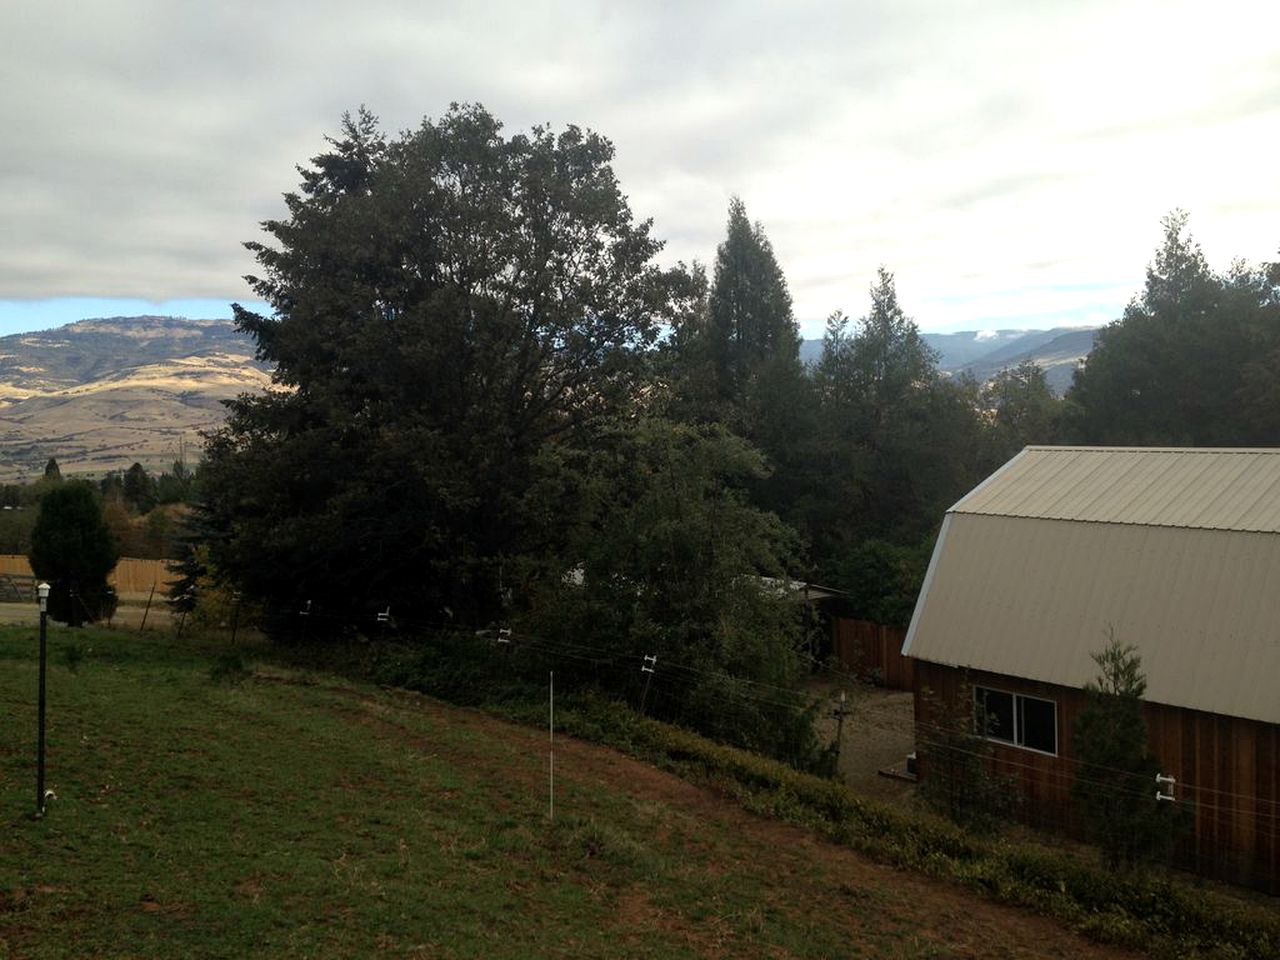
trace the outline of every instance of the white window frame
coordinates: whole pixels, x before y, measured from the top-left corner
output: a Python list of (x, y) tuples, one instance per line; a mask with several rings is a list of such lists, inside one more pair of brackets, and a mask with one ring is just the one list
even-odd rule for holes
[[(982, 703), (980, 692), (984, 691), (1009, 695), (1013, 700), (1012, 708), (1014, 729), (1012, 739), (991, 736), (985, 729), (982, 733), (984, 738), (990, 742), (1047, 756), (1058, 757), (1060, 727), (1057, 700), (1027, 695), (1006, 689), (978, 684), (973, 684), (973, 704), (975, 721)], [(1021, 742), (1022, 738), (1020, 700), (1028, 700), (1051, 704), (1053, 712), (1054, 751), (1050, 752), (1026, 745)]]

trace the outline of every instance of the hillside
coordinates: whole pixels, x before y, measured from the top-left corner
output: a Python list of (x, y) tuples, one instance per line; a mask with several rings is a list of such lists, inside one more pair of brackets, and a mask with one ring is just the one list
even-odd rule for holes
[(200, 432), (217, 426), (225, 416), (221, 401), (242, 393), (263, 390), (270, 380), (266, 367), (254, 359), (252, 341), (236, 331), (230, 321), (155, 317), (91, 319), (53, 330), (0, 337), (0, 480), (15, 480), (38, 475), (49, 457), (56, 457), (64, 473), (124, 470), (136, 460), (155, 472), (169, 467), (185, 443), (188, 449), (198, 445)]
[[(246, 672), (223, 649), (151, 634), (55, 630), (51, 639), (49, 785), (58, 793), (44, 821), (31, 820), (31, 755), (33, 728), (35, 669), (27, 630), (0, 628), (0, 745), (0, 800), (9, 822), (0, 837), (0, 955), (20, 957), (468, 957), (501, 958), (897, 957), (1119, 958), (1130, 954), (1088, 942), (1060, 925), (820, 841), (812, 833), (750, 814), (728, 799), (611, 750), (566, 738), (557, 742), (555, 821), (547, 818), (547, 731), (519, 727), (422, 697), (265, 664)], [(63, 652), (74, 645), (84, 654), (73, 673)]]
[[(921, 338), (938, 354), (938, 367), (944, 374), (955, 375), (968, 373), (983, 383), (1004, 369), (1015, 367), (1025, 361), (1033, 362), (1044, 368), (1050, 388), (1060, 397), (1069, 388), (1074, 372), (1092, 348), (1097, 328), (1060, 328), (1045, 330), (966, 331), (946, 334), (924, 333)], [(800, 356), (805, 363), (815, 363), (821, 356), (822, 340), (803, 340)]]

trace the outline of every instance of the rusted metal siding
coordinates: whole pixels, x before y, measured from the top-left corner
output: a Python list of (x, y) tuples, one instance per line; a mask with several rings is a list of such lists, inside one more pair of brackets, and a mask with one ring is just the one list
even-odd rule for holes
[[(1150, 746), (1166, 773), (1175, 777), (1174, 795), (1192, 808), (1192, 827), (1175, 852), (1175, 863), (1205, 875), (1280, 895), (1280, 733), (1280, 725), (1149, 703), (1144, 705)], [(1056, 702), (1058, 721), (1058, 755), (1054, 756), (993, 742), (993, 770), (1012, 779), (1023, 799), (1016, 817), (1038, 828), (1080, 837), (1083, 825), (1068, 794), (1079, 766), (1072, 739), (1073, 724), (1088, 703), (1084, 691), (985, 671), (970, 671), (919, 661), (914, 666), (920, 777), (929, 777), (928, 743), (931, 718), (939, 703), (955, 702), (965, 682)]]
[(1148, 700), (1270, 723), (1280, 720), (1280, 535), (953, 513), (949, 515), (903, 651), (918, 660), (983, 670), (1079, 688), (1097, 672), (1090, 654), (1106, 646), (1109, 636), (1138, 648), (1148, 681)]

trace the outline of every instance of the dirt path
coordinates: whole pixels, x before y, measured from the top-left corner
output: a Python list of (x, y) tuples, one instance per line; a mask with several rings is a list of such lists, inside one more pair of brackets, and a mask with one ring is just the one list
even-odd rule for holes
[[(767, 871), (771, 889), (788, 888), (789, 911), (801, 910), (803, 920), (842, 930), (850, 940), (850, 955), (863, 955), (857, 945), (872, 935), (882, 943), (887, 931), (902, 938), (903, 952), (884, 955), (984, 958), (1071, 958), (1077, 960), (1135, 957), (1129, 952), (1097, 945), (1051, 921), (1027, 912), (987, 901), (953, 885), (926, 879), (870, 860), (850, 850), (818, 840), (804, 830), (750, 814), (716, 794), (605, 747), (567, 738), (557, 742), (556, 781), (621, 789), (637, 802), (665, 805), (682, 816), (715, 826), (718, 840), (708, 840), (707, 847), (687, 851), (709, 871)], [(389, 738), (400, 739), (412, 748), (437, 753), (443, 745), (425, 740), (396, 719), (400, 710), (410, 710), (434, 721), (462, 727), (507, 744), (510, 756), (545, 757), (546, 733), (508, 724), (479, 713), (451, 708), (429, 698), (398, 691), (379, 697), (342, 687), (332, 689), (352, 699), (354, 718)], [(457, 759), (481, 766), (483, 775), (540, 789), (538, 779), (545, 775), (536, 762), (506, 763), (478, 753)], [(675, 929), (682, 920), (653, 910), (644, 890), (636, 890), (623, 906), (640, 923), (651, 922)], [(696, 945), (705, 956), (725, 956), (712, 944)]]

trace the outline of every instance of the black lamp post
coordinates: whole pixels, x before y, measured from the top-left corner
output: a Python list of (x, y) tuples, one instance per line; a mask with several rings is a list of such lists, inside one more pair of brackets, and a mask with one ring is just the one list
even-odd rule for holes
[(43, 816), (45, 809), (45, 786), (46, 697), (47, 643), (47, 604), (51, 586), (46, 582), (41, 582), (37, 588), (40, 614), (39, 653), (38, 731), (36, 802), (36, 813), (38, 817)]

